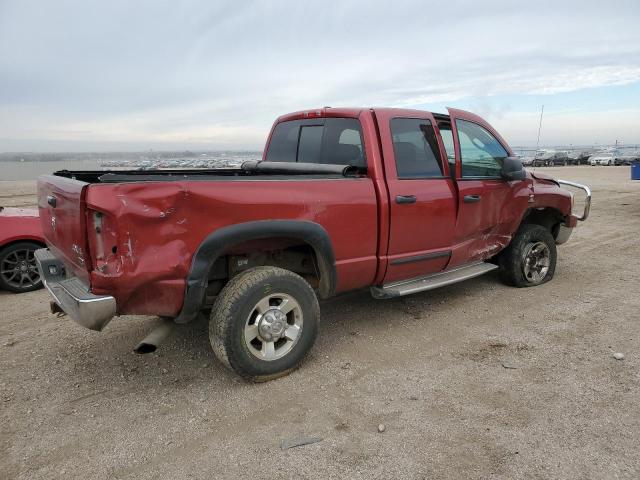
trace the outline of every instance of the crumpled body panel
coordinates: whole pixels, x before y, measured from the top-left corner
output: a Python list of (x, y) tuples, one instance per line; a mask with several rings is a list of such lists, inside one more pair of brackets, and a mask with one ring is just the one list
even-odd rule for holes
[(336, 291), (364, 287), (371, 283), (376, 272), (377, 213), (376, 196), (369, 178), (265, 180), (231, 179), (217, 181), (181, 181), (105, 184), (90, 185), (87, 194), (87, 206), (89, 245), (96, 267), (91, 274), (92, 292), (115, 295), (118, 305), (118, 313), (168, 315), (175, 315), (181, 310), (185, 288), (185, 282), (195, 251), (206, 236), (219, 228), (244, 222), (273, 219), (289, 219), (311, 221), (322, 225), (330, 235), (334, 245), (339, 282)]

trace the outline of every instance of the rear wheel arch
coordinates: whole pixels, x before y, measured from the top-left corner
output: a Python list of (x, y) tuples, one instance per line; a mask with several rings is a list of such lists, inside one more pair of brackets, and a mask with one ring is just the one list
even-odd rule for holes
[(0, 245), (0, 252), (6, 248), (11, 246), (17, 243), (27, 242), (37, 244), (41, 246), (42, 248), (46, 248), (46, 244), (44, 240), (40, 238), (36, 237), (23, 237), (19, 238), (15, 238)]
[[(186, 288), (182, 311), (176, 319), (176, 323), (185, 323), (195, 318), (203, 306), (210, 274), (216, 261), (234, 252), (239, 246), (254, 241), (282, 241), (293, 240), (298, 243), (295, 246), (312, 252), (318, 276), (317, 290), (321, 298), (331, 297), (335, 291), (337, 280), (334, 251), (328, 232), (320, 225), (314, 222), (291, 220), (273, 220), (248, 222), (221, 228), (208, 235), (202, 242), (193, 256), (189, 273), (186, 280)], [(276, 263), (270, 262), (263, 265), (280, 266)]]

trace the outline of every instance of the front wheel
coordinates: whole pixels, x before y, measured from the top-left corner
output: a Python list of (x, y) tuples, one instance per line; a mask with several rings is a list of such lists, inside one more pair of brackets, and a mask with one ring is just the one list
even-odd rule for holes
[(553, 278), (557, 259), (557, 253), (555, 241), (549, 230), (539, 225), (526, 224), (521, 226), (509, 245), (499, 257), (499, 272), (504, 282), (515, 287), (527, 287), (536, 286), (547, 282)]
[(296, 368), (313, 345), (318, 332), (320, 313), (317, 297), (309, 284), (296, 273), (276, 267), (256, 267), (243, 272), (230, 280), (218, 297), (211, 314), (209, 328), (210, 341), (216, 357), (226, 366), (245, 378), (256, 381), (267, 381), (284, 375)]

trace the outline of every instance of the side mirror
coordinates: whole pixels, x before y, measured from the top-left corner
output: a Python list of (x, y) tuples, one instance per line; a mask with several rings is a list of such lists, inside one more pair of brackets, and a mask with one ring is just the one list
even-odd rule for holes
[(505, 180), (510, 181), (524, 180), (526, 177), (526, 173), (523, 167), (521, 160), (517, 158), (513, 157), (504, 158), (501, 170), (501, 175)]

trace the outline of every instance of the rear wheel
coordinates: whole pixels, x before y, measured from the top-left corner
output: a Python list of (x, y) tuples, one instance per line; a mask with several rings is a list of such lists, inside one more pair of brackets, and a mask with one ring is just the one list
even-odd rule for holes
[(211, 314), (209, 328), (210, 341), (216, 357), (226, 366), (246, 378), (256, 381), (267, 381), (284, 375), (296, 368), (313, 345), (318, 332), (320, 313), (317, 298), (311, 286), (296, 273), (276, 267), (256, 267), (237, 275), (227, 284), (218, 297)]
[(527, 224), (521, 226), (509, 245), (499, 257), (499, 269), (501, 277), (505, 283), (518, 287), (525, 287), (536, 286), (547, 282), (552, 279), (555, 272), (557, 256), (555, 241), (549, 230), (539, 225)]
[(0, 288), (17, 293), (21, 293), (36, 290), (42, 287), (42, 283), (35, 259), (34, 252), (38, 249), (43, 248), (38, 243), (24, 241), (12, 244), (0, 251)]

